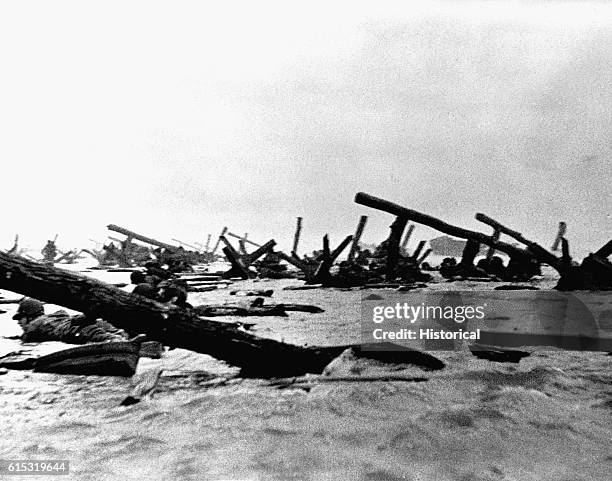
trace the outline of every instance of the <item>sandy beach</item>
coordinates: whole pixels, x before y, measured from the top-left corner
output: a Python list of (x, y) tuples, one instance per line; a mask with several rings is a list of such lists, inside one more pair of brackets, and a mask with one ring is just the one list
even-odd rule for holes
[[(213, 380), (234, 377), (236, 369), (205, 355), (174, 348), (158, 360), (141, 358), (139, 372), (157, 366), (164, 370), (154, 396), (130, 407), (119, 406), (131, 388), (130, 379), (57, 375), (13, 370), (3, 375), (0, 396), (3, 433), (0, 442), (1, 459), (67, 459), (71, 462), (69, 479), (350, 480), (608, 480), (612, 462), (611, 371), (612, 357), (602, 352), (538, 351), (517, 364), (501, 364), (478, 359), (467, 352), (434, 352), (447, 366), (435, 372), (408, 365), (386, 365), (363, 359), (336, 363), (331, 375), (403, 374), (428, 378), (426, 382), (317, 383), (303, 388), (297, 385), (279, 389), (262, 380), (234, 380), (219, 386)], [(274, 301), (307, 302), (324, 307), (324, 314), (290, 313), (289, 317), (249, 317), (255, 334), (298, 344), (332, 345), (359, 342), (359, 309), (362, 292), (325, 289), (302, 291), (281, 290), (283, 286), (300, 283), (294, 280), (236, 282), (232, 287), (275, 289)], [(228, 288), (208, 293), (189, 294), (191, 303), (231, 301)], [(2, 336), (19, 335), (19, 329), (8, 306), (1, 318)], [(429, 289), (481, 290), (474, 282), (433, 283)], [(87, 273), (112, 282), (120, 281), (129, 274), (99, 272)], [(2, 339), (3, 354), (24, 347), (15, 339)], [(37, 352), (48, 352), (62, 347), (61, 343), (44, 343), (36, 347)], [(545, 287), (551, 280), (536, 281)]]

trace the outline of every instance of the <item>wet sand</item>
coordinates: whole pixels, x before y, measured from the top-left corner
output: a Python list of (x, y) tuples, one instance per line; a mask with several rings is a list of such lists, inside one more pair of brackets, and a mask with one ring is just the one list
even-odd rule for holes
[[(155, 396), (131, 407), (119, 406), (130, 390), (130, 379), (74, 376), (12, 371), (0, 376), (1, 423), (0, 454), (1, 459), (70, 459), (72, 474), (60, 479), (329, 480), (608, 480), (612, 467), (612, 356), (595, 352), (538, 352), (517, 364), (498, 364), (475, 358), (468, 352), (434, 353), (448, 364), (443, 371), (427, 372), (413, 366), (380, 365), (373, 361), (339, 362), (334, 373), (402, 373), (430, 378), (427, 382), (325, 383), (307, 390), (294, 386), (282, 390), (257, 380), (244, 380), (222, 386), (204, 385), (211, 376), (233, 376), (237, 370), (208, 356), (177, 349), (167, 352), (161, 360), (141, 359), (139, 371), (160, 365), (164, 370)], [(321, 314), (291, 312), (288, 317), (248, 318), (255, 334), (299, 344), (341, 344), (359, 342), (360, 291), (321, 290), (284, 291), (279, 288), (297, 281), (239, 282), (230, 287), (275, 288), (274, 301), (312, 303), (327, 309)], [(19, 328), (11, 317), (16, 306), (3, 306), (8, 312), (0, 316), (0, 335), (19, 335)], [(236, 300), (225, 290), (190, 295), (190, 302)], [(475, 283), (433, 284), (432, 289), (474, 290), (484, 287)], [(20, 341), (0, 339), (2, 353), (20, 348)], [(112, 282), (128, 279), (127, 273), (114, 273)], [(57, 349), (59, 343), (45, 343), (37, 349)], [(550, 279), (537, 283), (550, 288)]]

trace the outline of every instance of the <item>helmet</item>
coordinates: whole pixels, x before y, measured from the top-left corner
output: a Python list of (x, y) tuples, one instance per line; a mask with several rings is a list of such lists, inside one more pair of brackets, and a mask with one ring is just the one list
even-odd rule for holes
[(19, 304), (17, 312), (13, 317), (14, 320), (19, 320), (25, 317), (29, 317), (32, 318), (44, 315), (44, 308), (43, 303), (37, 300), (29, 298), (24, 298)]

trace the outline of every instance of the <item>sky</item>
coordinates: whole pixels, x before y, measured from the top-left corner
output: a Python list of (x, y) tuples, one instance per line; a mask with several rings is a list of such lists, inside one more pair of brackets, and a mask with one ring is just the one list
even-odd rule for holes
[[(387, 236), (392, 216), (353, 203), (360, 190), (462, 226), (488, 232), (473, 216), (481, 211), (546, 246), (552, 244), (559, 220), (568, 223), (567, 237), (576, 252), (594, 251), (612, 237), (612, 55), (612, 5), (605, 2), (465, 1), (443, 2), (290, 2), (24, 1), (0, 5), (0, 138), (2, 223), (0, 249), (9, 249), (17, 233), (23, 246), (38, 248), (58, 233), (59, 248), (89, 247), (109, 234), (105, 227), (110, 222), (163, 241), (205, 242), (208, 233), (216, 237), (224, 225), (261, 243), (273, 237), (282, 250), (290, 251), (296, 216), (304, 217), (300, 252), (320, 247), (322, 234), (329, 233), (333, 247), (354, 230), (360, 215), (369, 215), (363, 241), (379, 242)], [(418, 225), (412, 243), (439, 234)]]

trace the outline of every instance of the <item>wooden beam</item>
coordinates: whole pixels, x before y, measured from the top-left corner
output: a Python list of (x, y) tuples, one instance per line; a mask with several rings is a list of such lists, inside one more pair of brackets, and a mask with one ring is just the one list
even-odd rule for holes
[(495, 220), (481, 213), (476, 214), (476, 219), (511, 237), (521, 243), (527, 246), (529, 251), (535, 256), (539, 258), (545, 258), (550, 260), (550, 262), (555, 262), (559, 266), (560, 261), (556, 256), (548, 251), (538, 244), (525, 238), (522, 234), (507, 227)]
[(362, 215), (358, 223), (355, 233), (353, 237), (353, 241), (347, 259), (349, 262), (353, 262), (355, 258), (356, 253), (359, 246), (360, 239), (362, 235), (368, 218), (366, 215)]
[(416, 262), (420, 254), (426, 243), (426, 241), (422, 240), (421, 240), (418, 245), (411, 257)]
[(431, 248), (428, 248), (419, 259), (416, 260), (417, 265), (421, 266), (420, 265), (427, 259), (427, 257), (431, 254), (432, 250)]
[(276, 243), (274, 240), (270, 240), (251, 253), (243, 256), (243, 260), (245, 265), (249, 266), (256, 260), (263, 255), (267, 253), (272, 251)]
[(344, 250), (351, 242), (354, 236), (350, 235), (349, 234), (338, 246), (338, 247), (331, 252), (330, 257), (331, 263), (333, 263), (341, 254)]
[(485, 245), (493, 246), (497, 249), (511, 256), (516, 256), (525, 258), (536, 257), (539, 261), (547, 264), (561, 272), (562, 268), (560, 259), (544, 250), (544, 252), (530, 252), (501, 241), (495, 241), (491, 237), (479, 232), (473, 231), (452, 225), (434, 217), (406, 208), (394, 203), (360, 192), (355, 196), (355, 202), (370, 207), (390, 213), (397, 216), (401, 215), (406, 216), (409, 220), (426, 225), (451, 236), (466, 239), (473, 239)]
[(300, 238), (302, 226), (302, 217), (297, 217), (296, 229), (295, 231), (293, 245), (292, 252), (296, 252), (296, 254), (298, 250), (298, 246)]
[(198, 248), (194, 246), (184, 242), (177, 239), (170, 239), (173, 241), (181, 245), (189, 248), (193, 250), (194, 251), (199, 251), (199, 249)]
[(217, 240), (213, 249), (210, 254), (214, 254), (218, 248), (221, 241), (221, 238), (224, 237), (228, 229), (227, 227), (223, 227), (222, 231), (218, 239)]
[(204, 249), (204, 251), (207, 252), (209, 251), (209, 248), (211, 240), (211, 234), (208, 234), (207, 236), (207, 240)]
[(309, 372), (320, 373), (327, 364), (349, 346), (327, 347), (302, 347), (255, 336), (227, 323), (217, 322), (199, 317), (190, 310), (185, 310), (173, 305), (161, 304), (138, 295), (128, 293), (102, 282), (64, 270), (29, 261), (21, 257), (0, 253), (0, 288), (35, 298), (41, 301), (63, 306), (94, 317), (100, 317), (129, 332), (146, 334), (149, 340), (158, 340), (164, 344), (207, 354), (241, 368), (243, 376), (260, 377), (276, 377), (298, 375)]
[(119, 226), (112, 224), (107, 225), (107, 229), (127, 236), (128, 238), (135, 239), (148, 244), (164, 248), (171, 251), (175, 251), (178, 247), (157, 240), (149, 237), (144, 236)]
[(607, 243), (595, 253), (595, 255), (604, 259), (609, 257), (612, 253), (612, 240), (611, 240)]
[(406, 217), (402, 216), (398, 216), (390, 227), (390, 234), (387, 240), (386, 279), (388, 281), (394, 280), (395, 276), (395, 271), (400, 255), (400, 243), (402, 235), (408, 221)]
[(401, 243), (401, 250), (405, 250), (407, 247), (409, 241), (414, 230), (415, 226), (414, 224), (410, 224), (403, 239)]
[(557, 235), (551, 249), (554, 252), (558, 250), (561, 240), (565, 235), (567, 230), (567, 226), (565, 222), (561, 221), (560, 223), (559, 221), (558, 231)]

